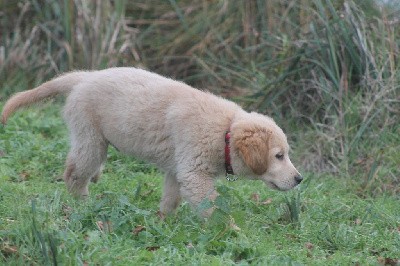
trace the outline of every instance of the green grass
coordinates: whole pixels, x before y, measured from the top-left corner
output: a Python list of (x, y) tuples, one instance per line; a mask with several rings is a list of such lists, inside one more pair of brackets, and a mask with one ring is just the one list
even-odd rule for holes
[(161, 222), (157, 215), (161, 191), (162, 175), (152, 166), (122, 155), (110, 148), (108, 161), (99, 183), (91, 185), (91, 198), (86, 202), (75, 201), (67, 194), (61, 177), (68, 148), (67, 131), (60, 117), (58, 101), (16, 113), (6, 127), (0, 127), (0, 264), (20, 265), (67, 264), (126, 264), (227, 265), (231, 264), (310, 265), (358, 265), (395, 264), (400, 259), (400, 167), (400, 84), (400, 31), (398, 16), (400, 10), (396, 0), (387, 1), (383, 4), (373, 0), (204, 1), (200, 0), (161, 1), (149, 0), (125, 1), (26, 0), (0, 2), (0, 107), (10, 94), (30, 88), (63, 72), (74, 69), (99, 69), (115, 66), (138, 66), (178, 79), (235, 100), (247, 109), (271, 115), (288, 135), (292, 153), (292, 160), (306, 178), (302, 186), (286, 194), (273, 191), (256, 182), (222, 180), (217, 184), (221, 195), (216, 202), (217, 211), (207, 222), (199, 218), (184, 203), (175, 216)]
[[(304, 166), (311, 171), (352, 174), (355, 170), (354, 162), (371, 156), (370, 150), (365, 148), (364, 142), (372, 143), (381, 132), (381, 128), (391, 128), (398, 123), (400, 85), (400, 29), (398, 20), (400, 8), (396, 1), (361, 0), (337, 1), (329, 0), (209, 1), (199, 0), (161, 1), (149, 0), (121, 1), (27, 0), (22, 4), (15, 1), (0, 1), (0, 41), (0, 100), (5, 100), (11, 93), (33, 87), (61, 73), (77, 69), (99, 69), (115, 66), (133, 66), (147, 68), (152, 71), (185, 81), (191, 85), (234, 99), (248, 109), (268, 114), (279, 120), (279, 124), (288, 131), (310, 129), (313, 141), (304, 146)], [(372, 146), (372, 157), (377, 158), (383, 146), (379, 142)], [(399, 171), (395, 171), (387, 176), (398, 176)]]
[(217, 185), (221, 195), (216, 202), (217, 210), (209, 220), (200, 219), (184, 202), (175, 215), (161, 221), (157, 214), (161, 193), (162, 175), (152, 166), (121, 154), (110, 148), (107, 164), (99, 183), (91, 185), (91, 196), (87, 202), (74, 200), (67, 192), (61, 178), (68, 143), (65, 126), (60, 118), (60, 104), (53, 103), (19, 112), (10, 119), (7, 127), (0, 128), (0, 214), (0, 263), (8, 265), (38, 265), (58, 263), (64, 265), (136, 265), (140, 264), (203, 265), (259, 264), (264, 265), (350, 265), (376, 265), (387, 259), (398, 259), (400, 252), (400, 211), (399, 196), (382, 193), (373, 195), (361, 192), (362, 184), (355, 179), (321, 174), (304, 173), (305, 179), (301, 186), (288, 193), (273, 191), (256, 181), (239, 180), (235, 182), (220, 180)]

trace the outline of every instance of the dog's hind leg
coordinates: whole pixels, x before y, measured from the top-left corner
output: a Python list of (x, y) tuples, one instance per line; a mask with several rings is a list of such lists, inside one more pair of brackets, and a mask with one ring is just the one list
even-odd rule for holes
[(175, 210), (178, 206), (179, 205), (181, 200), (180, 193), (180, 186), (177, 180), (176, 175), (168, 173), (169, 174), (166, 174), (164, 178), (164, 182), (163, 193), (160, 205), (160, 211), (164, 214), (169, 214), (175, 211)]
[(96, 137), (91, 131), (91, 134), (82, 139), (82, 134), (80, 134), (79, 142), (77, 142), (76, 136), (71, 135), (72, 140), (71, 147), (66, 163), (66, 168), (64, 174), (64, 178), (69, 192), (71, 192), (75, 197), (84, 198), (89, 195), (88, 187), (91, 180), (97, 181), (101, 171), (102, 165), (106, 158), (107, 146), (107, 142), (100, 137)]

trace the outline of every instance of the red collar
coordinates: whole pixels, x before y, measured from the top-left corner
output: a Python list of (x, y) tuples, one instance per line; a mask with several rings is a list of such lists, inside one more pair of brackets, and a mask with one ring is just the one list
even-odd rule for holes
[(234, 174), (231, 163), (230, 150), (230, 131), (226, 131), (225, 136), (225, 167), (227, 179), (228, 179), (228, 175), (234, 175)]

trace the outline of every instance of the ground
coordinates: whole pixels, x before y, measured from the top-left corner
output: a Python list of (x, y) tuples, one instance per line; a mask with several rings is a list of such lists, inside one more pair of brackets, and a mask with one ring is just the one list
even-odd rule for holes
[[(152, 166), (121, 154), (110, 148), (103, 174), (98, 183), (91, 185), (91, 196), (86, 202), (74, 200), (67, 192), (61, 178), (68, 149), (67, 131), (60, 117), (60, 107), (58, 103), (50, 103), (42, 107), (36, 107), (20, 112), (10, 119), (7, 127), (0, 127), (0, 263), (10, 265), (43, 264), (124, 265), (142, 264), (205, 265), (255, 264), (266, 265), (371, 265), (384, 264), (395, 265), (400, 257), (400, 206), (398, 196), (382, 193), (371, 196), (360, 192), (360, 186), (355, 179), (335, 175), (307, 172), (303, 173), (305, 180), (299, 187), (287, 193), (273, 191), (260, 182), (241, 179), (234, 182), (220, 180), (217, 185), (221, 195), (216, 202), (217, 210), (209, 220), (200, 219), (185, 202), (174, 215), (161, 220), (157, 211), (161, 193), (162, 175)], [(202, 207), (206, 208), (210, 203), (205, 201)]]

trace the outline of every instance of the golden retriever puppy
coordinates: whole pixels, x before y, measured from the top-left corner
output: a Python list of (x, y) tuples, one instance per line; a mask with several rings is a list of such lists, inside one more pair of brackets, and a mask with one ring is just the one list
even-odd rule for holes
[[(69, 129), (71, 146), (66, 162), (64, 177), (68, 190), (79, 197), (85, 197), (89, 195), (88, 186), (91, 180), (97, 180), (106, 157), (108, 144), (122, 152), (155, 164), (165, 173), (163, 193), (160, 208), (164, 214), (172, 213), (180, 203), (181, 197), (195, 207), (204, 199), (214, 200), (217, 194), (213, 185), (216, 177), (229, 173), (256, 180), (261, 180), (271, 187), (282, 191), (291, 189), (302, 181), (302, 177), (290, 161), (288, 153), (289, 147), (286, 136), (271, 118), (254, 112), (248, 113), (234, 103), (206, 92), (195, 89), (183, 83), (144, 70), (133, 68), (112, 68), (103, 70), (88, 72), (84, 71), (70, 72), (45, 83), (34, 89), (18, 93), (7, 101), (2, 111), (2, 123), (5, 124), (9, 116), (19, 108), (62, 93), (67, 96), (63, 115)], [(212, 210), (203, 215), (209, 215)]]

